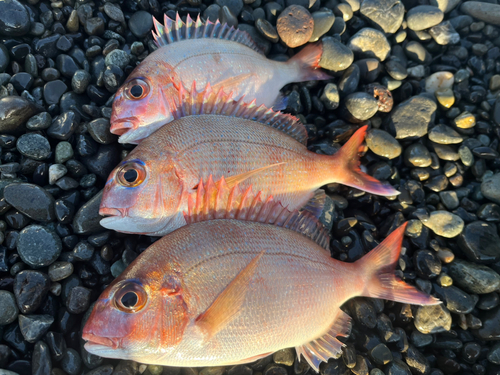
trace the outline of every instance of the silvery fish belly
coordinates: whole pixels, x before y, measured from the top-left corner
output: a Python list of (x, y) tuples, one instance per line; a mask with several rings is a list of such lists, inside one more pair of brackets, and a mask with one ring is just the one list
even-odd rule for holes
[(148, 56), (130, 75), (115, 96), (111, 119), (111, 132), (120, 136), (120, 143), (137, 143), (162, 126), (174, 119), (173, 110), (182, 104), (179, 100), (179, 91), (183, 86), (189, 89), (194, 85), (197, 90), (203, 90), (209, 83), (215, 92), (221, 89), (230, 94), (237, 100), (244, 96), (249, 102), (255, 99), (258, 105), (263, 104), (270, 107), (276, 104), (281, 110), (285, 107), (284, 102), (279, 100), (281, 87), (291, 82), (332, 78), (319, 68), (318, 64), (322, 51), (322, 43), (310, 44), (287, 62), (280, 62), (267, 59), (246, 32), (232, 28), (225, 24), (207, 22), (203, 23), (199, 18), (195, 21), (188, 16), (185, 23), (178, 16), (175, 21), (165, 16), (165, 26), (155, 21), (156, 33), (152, 33), (159, 48)]
[[(358, 151), (366, 133), (366, 127), (360, 128), (334, 156), (321, 155), (308, 151), (305, 145), (307, 136), (304, 126), (292, 116), (268, 111), (264, 108), (241, 106), (232, 103), (239, 117), (224, 115), (192, 115), (181, 118), (160, 129), (134, 149), (111, 174), (106, 184), (100, 208), (100, 214), (107, 217), (101, 221), (101, 226), (121, 232), (155, 235), (164, 235), (186, 224), (184, 216), (190, 199), (195, 200), (200, 188), (210, 180), (216, 183), (223, 181), (230, 188), (238, 185), (243, 191), (250, 188), (264, 200), (273, 197), (290, 210), (301, 209), (306, 205), (317, 206), (318, 188), (328, 183), (338, 182), (380, 195), (394, 195), (398, 193), (395, 189), (362, 172), (359, 167)], [(253, 201), (247, 200), (240, 203), (245, 207)]]
[(342, 344), (336, 337), (348, 335), (350, 327), (350, 317), (339, 308), (346, 301), (355, 296), (368, 296), (415, 304), (435, 304), (440, 302), (395, 277), (394, 272), (399, 256), (405, 225), (397, 229), (380, 245), (355, 263), (345, 263), (331, 259), (325, 232), (313, 218), (292, 212), (283, 227), (253, 222), (232, 220), (211, 220), (188, 225), (159, 240), (144, 252), (105, 290), (96, 303), (83, 331), (86, 349), (96, 355), (113, 358), (129, 359), (144, 363), (173, 366), (216, 366), (251, 362), (287, 347), (295, 347), (299, 356), (304, 357), (317, 372), (320, 363), (340, 352)]

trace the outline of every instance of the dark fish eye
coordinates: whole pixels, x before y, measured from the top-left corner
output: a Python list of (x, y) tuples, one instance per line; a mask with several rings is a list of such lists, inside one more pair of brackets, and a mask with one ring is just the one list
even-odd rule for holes
[(130, 94), (135, 98), (140, 98), (142, 95), (144, 90), (143, 89), (140, 85), (133, 85), (130, 90)]
[(125, 164), (119, 168), (116, 175), (118, 183), (125, 187), (134, 187), (138, 186), (143, 183), (146, 178), (146, 171), (144, 166), (140, 163), (132, 161)]
[(134, 292), (126, 292), (121, 298), (121, 304), (126, 308), (134, 308), (138, 302), (138, 297), (136, 293)]
[(145, 290), (140, 284), (133, 282), (129, 282), (119, 287), (114, 296), (114, 302), (116, 307), (120, 310), (126, 313), (134, 313), (139, 311), (143, 309), (147, 302), (148, 298), (147, 294)]
[(143, 98), (147, 96), (150, 90), (149, 85), (147, 82), (141, 79), (134, 79), (127, 84), (125, 89), (124, 94), (127, 99), (134, 100), (138, 100)]
[(134, 183), (137, 180), (138, 176), (138, 172), (134, 169), (129, 169), (124, 172), (123, 177), (126, 181), (130, 183)]

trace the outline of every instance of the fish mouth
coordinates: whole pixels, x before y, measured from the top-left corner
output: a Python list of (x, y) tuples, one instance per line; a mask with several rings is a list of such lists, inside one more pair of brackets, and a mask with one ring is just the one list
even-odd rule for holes
[(115, 217), (122, 217), (124, 216), (122, 212), (119, 209), (106, 207), (101, 207), (99, 210), (99, 214), (100, 216)]
[(118, 347), (118, 342), (117, 338), (102, 337), (94, 335), (95, 334), (89, 333), (83, 333), (82, 338), (87, 341), (86, 346), (97, 347), (103, 347), (113, 349), (117, 349)]

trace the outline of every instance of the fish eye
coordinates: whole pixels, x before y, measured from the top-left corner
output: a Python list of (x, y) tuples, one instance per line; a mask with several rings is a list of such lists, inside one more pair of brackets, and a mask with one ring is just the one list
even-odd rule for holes
[(147, 294), (140, 284), (133, 282), (122, 285), (115, 295), (115, 304), (118, 309), (124, 312), (131, 313), (137, 312), (141, 310), (146, 304), (147, 300)]
[(125, 187), (135, 187), (141, 184), (145, 179), (147, 174), (145, 169), (143, 165), (137, 162), (128, 162), (119, 168), (117, 172), (117, 179), (120, 184)]
[(149, 87), (148, 83), (140, 79), (134, 79), (128, 83), (124, 91), (126, 97), (131, 100), (138, 100), (143, 98), (148, 95), (149, 91)]

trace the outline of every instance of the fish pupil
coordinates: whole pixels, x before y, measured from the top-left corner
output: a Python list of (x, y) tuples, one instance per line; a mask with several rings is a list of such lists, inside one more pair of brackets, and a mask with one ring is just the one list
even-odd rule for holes
[(134, 85), (130, 90), (131, 95), (136, 98), (140, 98), (143, 93), (143, 88), (139, 85)]
[(132, 308), (137, 304), (138, 300), (137, 294), (133, 292), (126, 292), (121, 299), (121, 302), (124, 307), (128, 308)]
[(128, 169), (124, 174), (123, 176), (126, 181), (130, 183), (132, 183), (136, 181), (138, 177), (138, 174), (136, 170), (132, 169)]

